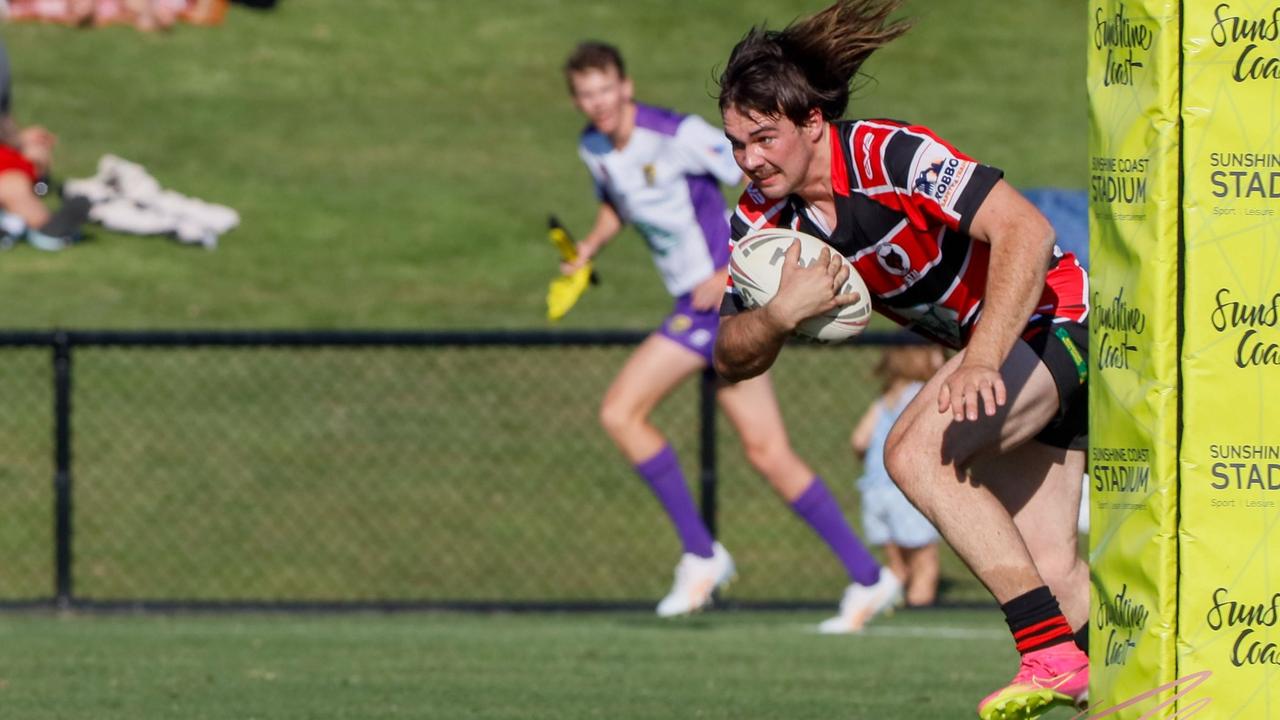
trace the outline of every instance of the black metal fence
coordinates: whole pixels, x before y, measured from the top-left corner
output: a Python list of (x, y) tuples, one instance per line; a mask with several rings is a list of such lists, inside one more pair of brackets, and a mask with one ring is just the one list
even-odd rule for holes
[[(116, 606), (522, 607), (647, 606), (666, 589), (679, 548), (658, 507), (596, 423), (599, 398), (642, 332), (37, 332), (0, 334), (0, 498), (0, 603), (7, 605)], [(729, 596), (739, 603), (833, 604), (846, 582), (838, 563), (751, 471), (725, 422), (716, 423), (712, 377), (678, 390), (656, 413), (655, 422), (670, 438), (691, 481), (700, 483), (704, 513), (740, 565), (741, 579)], [(795, 345), (772, 372), (794, 446), (827, 480), (855, 521), (857, 467), (847, 445), (849, 431), (878, 389), (870, 373), (881, 345), (912, 342), (907, 336), (872, 333), (841, 347)]]

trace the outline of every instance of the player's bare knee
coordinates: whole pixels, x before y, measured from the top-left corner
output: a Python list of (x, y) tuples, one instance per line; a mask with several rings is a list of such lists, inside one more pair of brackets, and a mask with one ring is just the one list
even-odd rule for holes
[(748, 440), (744, 438), (743, 442), (744, 452), (750, 464), (763, 475), (771, 477), (780, 473), (785, 469), (789, 459), (793, 454), (787, 444), (770, 439), (754, 440)]
[(906, 454), (900, 453), (892, 461), (886, 454), (886, 469), (890, 477), (897, 487), (913, 502), (919, 502), (922, 497), (927, 494), (924, 481), (926, 476), (917, 463), (912, 462)]
[(906, 440), (906, 435), (905, 431), (909, 423), (904, 420), (900, 420), (891, 429), (885, 440), (883, 451), (886, 465), (897, 462), (903, 451), (903, 446)]
[(886, 441), (884, 452), (885, 467), (891, 479), (910, 497), (916, 489), (915, 484), (924, 474), (920, 465), (920, 460), (925, 450), (918, 441), (912, 439), (907, 423), (899, 423), (890, 434)]
[(884, 462), (887, 473), (894, 482), (905, 490), (904, 483), (908, 481), (912, 474), (910, 464), (909, 454), (903, 444), (885, 445), (884, 452)]
[(611, 436), (616, 437), (626, 434), (630, 428), (634, 426), (639, 419), (630, 406), (606, 398), (600, 407), (598, 418), (601, 425)]

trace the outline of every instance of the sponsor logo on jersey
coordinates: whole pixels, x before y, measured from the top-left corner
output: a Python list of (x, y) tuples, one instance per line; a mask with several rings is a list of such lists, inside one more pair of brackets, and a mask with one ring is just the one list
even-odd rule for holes
[(926, 196), (943, 208), (952, 209), (963, 184), (962, 180), (966, 174), (971, 163), (959, 159), (946, 152), (937, 152), (927, 159), (924, 167), (917, 173), (913, 185), (913, 191)]
[(938, 173), (941, 163), (936, 163), (923, 170), (916, 178), (913, 187), (913, 189), (922, 194), (932, 196), (937, 183)]
[(947, 207), (951, 205), (952, 195), (955, 191), (958, 178), (957, 173), (961, 162), (955, 158), (949, 158), (932, 166), (937, 174), (937, 184), (931, 197), (942, 206)]
[(656, 169), (653, 163), (647, 163), (642, 166), (642, 170), (646, 185), (651, 188), (656, 185)]
[(747, 194), (752, 200), (754, 202), (758, 204), (762, 204), (766, 202), (766, 198), (758, 188), (753, 184), (749, 184), (746, 189)]

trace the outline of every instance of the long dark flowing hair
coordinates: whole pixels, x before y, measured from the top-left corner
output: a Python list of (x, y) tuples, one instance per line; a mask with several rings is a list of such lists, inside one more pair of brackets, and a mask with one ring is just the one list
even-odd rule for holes
[(784, 116), (796, 124), (804, 123), (813, 107), (819, 108), (825, 120), (832, 121), (842, 117), (848, 105), (851, 83), (863, 63), (873, 52), (905, 33), (911, 24), (904, 20), (889, 22), (889, 17), (901, 4), (903, 0), (838, 0), (835, 4), (811, 17), (794, 21), (781, 31), (768, 30), (761, 26), (753, 27), (735, 47), (720, 78), (719, 106), (722, 113), (730, 107), (745, 113), (755, 112), (768, 116)]

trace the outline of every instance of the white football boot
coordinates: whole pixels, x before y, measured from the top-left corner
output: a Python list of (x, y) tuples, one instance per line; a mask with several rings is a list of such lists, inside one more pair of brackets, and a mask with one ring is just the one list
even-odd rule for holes
[(822, 622), (818, 627), (819, 632), (825, 634), (843, 634), (860, 632), (868, 621), (878, 615), (892, 613), (893, 609), (902, 602), (902, 584), (895, 574), (887, 568), (882, 568), (878, 582), (870, 586), (852, 584), (846, 589), (840, 604), (839, 614)]
[(689, 553), (684, 554), (676, 567), (674, 585), (668, 594), (659, 603), (656, 610), (658, 616), (666, 618), (689, 614), (697, 611), (710, 604), (713, 592), (718, 588), (727, 587), (735, 576), (735, 566), (729, 552), (717, 541), (713, 546), (713, 556), (705, 559)]

